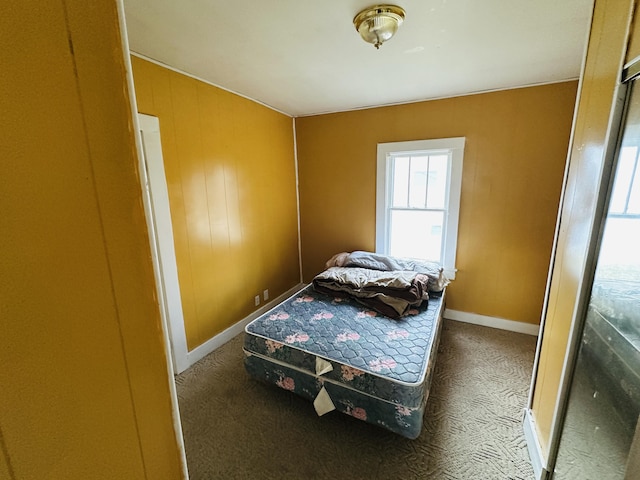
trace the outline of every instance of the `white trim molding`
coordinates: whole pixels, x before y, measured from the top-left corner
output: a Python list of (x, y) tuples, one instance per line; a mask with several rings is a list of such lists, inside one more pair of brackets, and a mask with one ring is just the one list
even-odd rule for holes
[[(148, 121), (139, 119), (138, 111), (126, 25), (124, 4), (124, 0), (116, 0), (116, 4), (125, 70), (126, 87), (129, 98), (131, 119), (133, 123), (135, 143), (138, 159), (137, 165), (140, 178), (140, 185), (151, 252), (156, 286), (160, 302), (163, 295), (163, 290), (161, 286), (162, 278), (160, 263), (155, 235), (152, 201), (147, 187), (148, 177), (144, 152), (145, 147), (140, 123)], [(170, 396), (172, 420), (182, 475), (183, 480), (189, 478), (178, 400), (177, 389), (174, 379), (175, 372), (171, 341), (170, 327), (168, 323), (166, 306), (159, 303), (159, 310), (161, 318), (161, 329), (167, 372), (167, 384)]]
[(299, 271), (299, 282), (303, 282), (302, 248), (301, 239), (300, 201), (299, 174), (298, 152), (297, 139), (296, 120), (292, 118), (293, 138), (293, 144), (294, 162), (295, 172), (296, 194), (297, 228), (298, 251)]
[(535, 480), (546, 480), (548, 477), (547, 463), (542, 453), (535, 426), (535, 421), (529, 409), (525, 409), (523, 417), (523, 428), (526, 442), (530, 458), (534, 472), (534, 476)]
[[(443, 210), (445, 214), (443, 228), (442, 247), (441, 259), (430, 259), (439, 262), (443, 265), (446, 275), (453, 280), (456, 272), (455, 264), (462, 177), (465, 137), (446, 138), (385, 143), (377, 143), (376, 218), (376, 228), (375, 249), (376, 253), (390, 254), (390, 227), (391, 223), (390, 212), (393, 203), (392, 196), (394, 182), (393, 163), (396, 156), (436, 155), (448, 155), (448, 176)], [(424, 208), (415, 211), (428, 211)]]
[(151, 247), (158, 288), (158, 300), (172, 349), (172, 359), (175, 373), (180, 373), (188, 367), (187, 356), (188, 351), (177, 265), (168, 191), (166, 180), (158, 118), (144, 114), (137, 114), (142, 142), (141, 157), (144, 165), (140, 172), (146, 200), (150, 203), (150, 210), (148, 214), (148, 222), (150, 226)]
[(444, 317), (448, 319), (484, 326), (536, 336), (539, 334), (539, 325), (532, 324), (494, 317), (459, 311), (449, 309), (445, 309)]
[(288, 298), (297, 293), (307, 285), (300, 283), (255, 311), (251, 314), (223, 331), (196, 348), (188, 352), (187, 357), (187, 361), (189, 367), (229, 341), (239, 334), (243, 332), (246, 325), (263, 314), (267, 312)]

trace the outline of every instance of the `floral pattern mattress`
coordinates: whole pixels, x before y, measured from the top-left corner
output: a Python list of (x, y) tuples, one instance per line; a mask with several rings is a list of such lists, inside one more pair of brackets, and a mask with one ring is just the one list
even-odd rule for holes
[(444, 297), (433, 297), (403, 318), (396, 320), (381, 315), (350, 299), (337, 298), (316, 292), (311, 285), (247, 325), (244, 344), (246, 369), (251, 375), (312, 400), (325, 395), (335, 409), (383, 427), (409, 438), (417, 438), (422, 428), (422, 420), (434, 366), (441, 325)]

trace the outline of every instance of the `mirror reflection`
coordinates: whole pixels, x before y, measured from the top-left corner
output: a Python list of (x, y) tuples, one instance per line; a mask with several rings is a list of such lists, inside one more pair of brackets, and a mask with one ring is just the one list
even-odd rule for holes
[(553, 479), (624, 479), (630, 449), (634, 441), (634, 449), (640, 445), (636, 427), (640, 410), (640, 168), (638, 158), (640, 154), (640, 94), (632, 88), (615, 170), (614, 180), (590, 298), (574, 376), (570, 388), (567, 412), (561, 437), (557, 461)]

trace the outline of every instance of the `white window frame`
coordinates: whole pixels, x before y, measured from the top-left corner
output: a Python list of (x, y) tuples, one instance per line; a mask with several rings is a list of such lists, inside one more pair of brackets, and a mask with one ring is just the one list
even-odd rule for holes
[(391, 202), (391, 189), (393, 178), (390, 159), (393, 156), (446, 153), (450, 153), (451, 157), (449, 176), (449, 182), (445, 205), (446, 209), (443, 247), (444, 247), (442, 263), (448, 278), (455, 279), (455, 268), (462, 174), (465, 137), (448, 138), (402, 142), (379, 143), (377, 147), (376, 223), (376, 253), (389, 254), (389, 213)]

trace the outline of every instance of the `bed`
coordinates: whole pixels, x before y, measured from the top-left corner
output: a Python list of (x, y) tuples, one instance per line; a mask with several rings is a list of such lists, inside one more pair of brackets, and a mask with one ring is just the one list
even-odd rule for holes
[(412, 439), (420, 436), (439, 341), (445, 297), (443, 288), (439, 291), (421, 292), (422, 300), (415, 302), (394, 318), (383, 314), (364, 299), (339, 290), (322, 293), (315, 278), (313, 283), (247, 325), (245, 330), (244, 355), (245, 368), (251, 376), (297, 394), (313, 402), (316, 412), (320, 415), (336, 410)]

